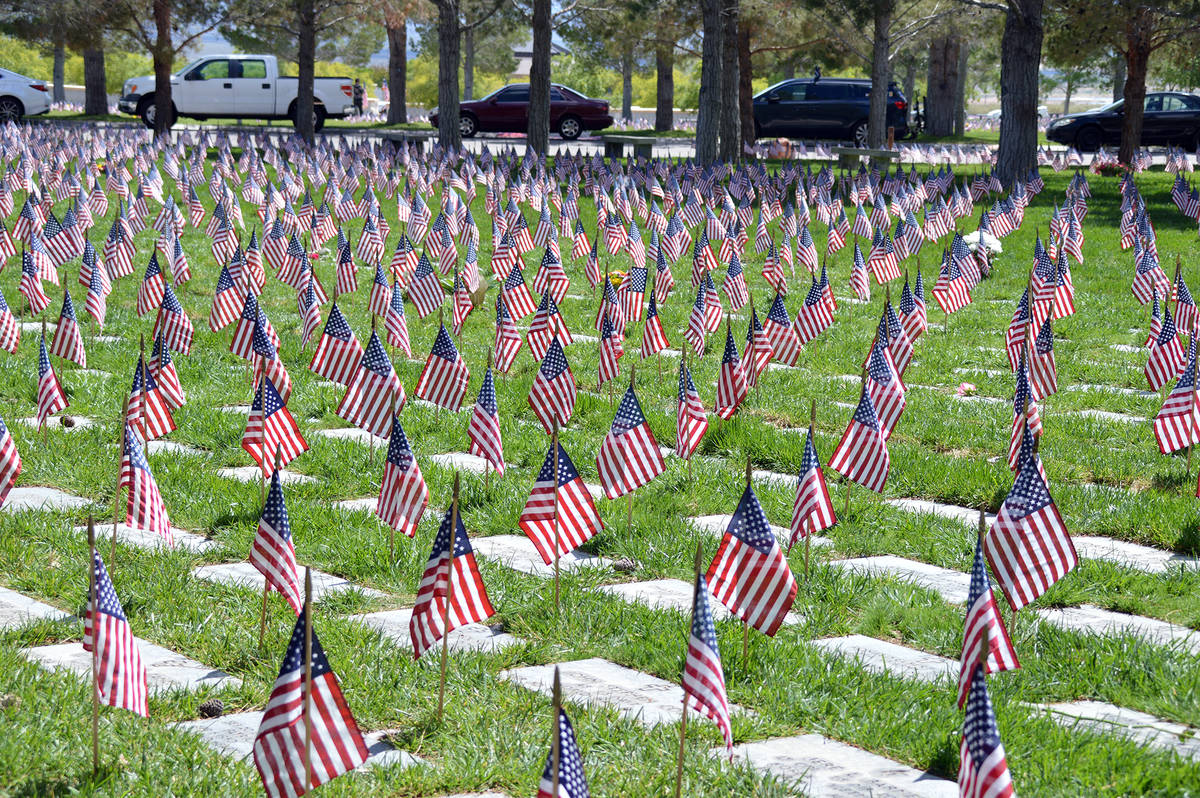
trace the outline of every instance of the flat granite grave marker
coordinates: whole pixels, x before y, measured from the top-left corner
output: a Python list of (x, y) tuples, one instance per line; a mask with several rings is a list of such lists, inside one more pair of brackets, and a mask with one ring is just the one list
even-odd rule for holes
[[(973, 529), (977, 527), (979, 515), (978, 509), (914, 498), (888, 499), (887, 504), (904, 511), (919, 514), (930, 514), (969, 525)], [(989, 529), (996, 519), (995, 514), (985, 512), (985, 522)]]
[(970, 574), (956, 571), (892, 555), (883, 555), (830, 561), (829, 564), (852, 572), (875, 576), (894, 576), (924, 588), (935, 591), (947, 601), (956, 604), (965, 603), (969, 595)]
[[(265, 580), (261, 573), (249, 562), (237, 562), (202, 566), (193, 569), (192, 574), (195, 578), (217, 583), (253, 589), (258, 592), (262, 591)], [(352, 583), (340, 577), (312, 569), (313, 599), (317, 601), (330, 594), (348, 591), (358, 591), (367, 596), (382, 596), (383, 594), (378, 591)]]
[(1081, 633), (1102, 636), (1117, 636), (1125, 634), (1142, 638), (1150, 642), (1170, 647), (1179, 646), (1194, 654), (1200, 654), (1200, 634), (1185, 627), (1159, 620), (1137, 615), (1108, 611), (1092, 605), (1082, 605), (1076, 608), (1040, 609), (1036, 611), (1040, 619), (1060, 628)]
[(0, 630), (14, 629), (34, 621), (43, 620), (64, 620), (71, 617), (68, 613), (20, 593), (0, 586)]
[[(492, 653), (521, 642), (515, 637), (503, 632), (494, 630), (487, 625), (480, 623), (472, 623), (460, 627), (449, 633), (448, 648), (454, 652), (470, 651)], [(412, 648), (409, 626), (412, 615), (412, 608), (407, 608), (350, 616), (350, 620), (355, 620), (380, 632), (383, 637), (406, 649)]]
[[(222, 671), (208, 667), (188, 657), (139, 638), (135, 638), (147, 675), (147, 687), (150, 692), (164, 692), (174, 690), (192, 691), (207, 687), (240, 687), (241, 680)], [(22, 649), (23, 654), (48, 669), (65, 669), (81, 676), (87, 676), (92, 666), (93, 653), (85, 651), (81, 642), (74, 642)]]
[[(116, 529), (117, 540), (126, 545), (145, 549), (168, 548), (166, 540), (156, 532), (136, 528), (124, 523), (118, 523)], [(174, 544), (174, 548), (199, 553), (219, 547), (218, 543), (198, 534), (177, 528), (171, 527)], [(113, 532), (113, 524), (96, 524), (95, 529), (97, 541), (111, 540)], [(74, 530), (76, 534), (87, 535), (87, 526), (76, 526)]]
[(192, 457), (207, 457), (210, 453), (206, 451), (176, 442), (161, 439), (149, 441), (146, 446), (147, 454), (156, 455), (170, 455)]
[(1035, 706), (1043, 710), (1057, 723), (1071, 729), (1121, 736), (1152, 748), (1173, 751), (1182, 757), (1200, 761), (1200, 737), (1197, 729), (1155, 717), (1149, 714), (1097, 701), (1079, 701)]
[[(957, 798), (959, 791), (956, 783), (818, 734), (808, 734), (734, 746), (733, 755), (756, 770), (766, 772), (790, 785), (796, 785), (808, 798), (860, 798), (867, 795), (876, 798)], [(723, 757), (726, 750), (722, 748), (711, 751), (714, 756)]]
[[(599, 590), (629, 602), (643, 605), (655, 609), (665, 609), (688, 613), (692, 612), (694, 587), (690, 583), (676, 579), (660, 579), (600, 586)], [(728, 610), (709, 590), (710, 609), (715, 620), (722, 620), (733, 616)], [(783, 626), (797, 626), (804, 623), (804, 617), (794, 612), (788, 612), (784, 619)]]
[[(733, 516), (725, 513), (687, 518), (688, 523), (699, 530), (720, 536), (724, 534)], [(769, 528), (781, 546), (786, 544), (790, 539), (790, 529), (772, 524)], [(820, 536), (812, 536), (811, 546), (815, 548), (830, 546), (834, 543), (828, 538)], [(797, 546), (803, 545), (801, 541), (797, 541)]]
[[(47, 430), (62, 430), (68, 432), (78, 431), (92, 427), (94, 423), (92, 419), (82, 416), (69, 415), (65, 416), (52, 416), (46, 419), (44, 425)], [(39, 421), (33, 417), (18, 418), (19, 423), (34, 429), (39, 429)], [(64, 418), (71, 420), (64, 424)]]
[(16, 512), (28, 510), (54, 511), (59, 510), (71, 510), (86, 507), (93, 503), (89, 500), (50, 487), (36, 486), (12, 488), (3, 507), (3, 511)]
[(1177, 565), (1186, 568), (1200, 568), (1200, 559), (1130, 542), (1095, 536), (1073, 536), (1072, 541), (1079, 556), (1084, 558), (1108, 561), (1148, 573), (1162, 573)]
[(369, 446), (373, 448), (380, 448), (388, 446), (388, 439), (376, 436), (371, 433), (356, 427), (349, 427), (345, 428), (323, 429), (314, 431), (315, 435), (334, 440), (346, 440)]
[(428, 460), (444, 468), (452, 470), (458, 469), (477, 474), (484, 474), (493, 469), (486, 459), (473, 454), (458, 452), (432, 455)]
[(813, 640), (812, 645), (828, 653), (859, 662), (864, 669), (874, 673), (887, 673), (904, 678), (932, 682), (943, 676), (958, 677), (959, 661), (920, 651), (898, 644), (862, 635), (855, 635)]
[(1119, 422), (1129, 424), (1139, 424), (1146, 423), (1148, 419), (1140, 416), (1133, 416), (1114, 412), (1092, 409), (1086, 409), (1075, 412), (1076, 415), (1097, 420)]
[[(545, 578), (554, 578), (554, 564), (545, 564), (531, 541), (524, 535), (495, 535), (471, 539), (471, 543), (475, 552), (483, 557), (497, 561), (506, 567), (528, 574)], [(575, 550), (564, 554), (559, 561), (559, 569), (563, 572), (569, 572), (585, 567), (605, 566), (610, 562), (606, 559)]]
[[(679, 721), (681, 717), (683, 690), (678, 685), (600, 658), (592, 658), (546, 665), (517, 668), (500, 672), (500, 678), (550, 697), (555, 667), (559, 670), (564, 700), (586, 706), (605, 706), (613, 708), (622, 716), (648, 726)], [(731, 712), (746, 712), (743, 708), (731, 704)], [(701, 716), (691, 713), (689, 722)]]
[[(172, 728), (197, 735), (211, 748), (220, 754), (239, 760), (251, 758), (255, 739), (264, 713), (259, 711), (223, 715), (217, 718), (174, 723)], [(398, 764), (405, 767), (424, 763), (421, 759), (394, 747), (383, 740), (388, 731), (379, 731), (363, 735), (369, 754), (368, 759), (358, 770), (375, 766)]]
[[(262, 481), (262, 470), (257, 466), (244, 466), (218, 469), (217, 474), (221, 477), (247, 483)], [(284, 469), (280, 469), (280, 481), (284, 484), (301, 484), (317, 482), (316, 478)]]

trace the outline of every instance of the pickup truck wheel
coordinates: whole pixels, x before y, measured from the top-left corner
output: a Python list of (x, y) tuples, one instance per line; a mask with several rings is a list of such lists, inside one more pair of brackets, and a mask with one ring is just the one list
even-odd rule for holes
[(320, 132), (324, 127), (326, 120), (326, 111), (324, 105), (314, 105), (314, 132)]
[(559, 125), (559, 132), (564, 140), (574, 140), (578, 138), (582, 131), (582, 125), (580, 120), (576, 116), (568, 115), (561, 118)]
[(475, 136), (478, 130), (478, 123), (475, 117), (467, 112), (460, 115), (460, 134), (462, 138), (471, 138)]
[[(151, 129), (155, 129), (156, 113), (156, 105), (152, 94), (146, 98), (144, 98), (139, 106), (139, 114), (145, 126)], [(172, 113), (167, 125), (168, 129), (172, 126), (176, 120), (177, 116), (172, 106)]]

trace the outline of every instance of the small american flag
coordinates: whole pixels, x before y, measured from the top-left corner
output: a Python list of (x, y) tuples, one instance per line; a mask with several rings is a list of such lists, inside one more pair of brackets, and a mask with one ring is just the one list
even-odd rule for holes
[(259, 464), (265, 478), (272, 476), (277, 454), (281, 466), (285, 466), (309, 448), (289, 410), (271, 378), (265, 374), (259, 381), (240, 446)]
[(86, 368), (87, 360), (83, 340), (76, 316), (73, 303), (69, 294), (64, 288), (63, 302), (50, 353), (73, 362), (82, 368)]
[(419, 523), (428, 504), (429, 493), (420, 469), (397, 414), (393, 418), (388, 448), (376, 511), (381, 521), (393, 529), (410, 537), (415, 536)]
[(422, 253), (415, 269), (412, 282), (409, 291), (409, 296), (417, 310), (419, 318), (424, 318), (437, 310), (443, 305), (445, 296), (444, 290), (426, 254)]
[(597, 460), (597, 467), (601, 482), (609, 499), (615, 499), (647, 483), (665, 470), (665, 462), (632, 386), (627, 389), (619, 406), (611, 428), (601, 444)]
[(513, 264), (504, 282), (505, 300), (514, 319), (522, 319), (536, 312), (537, 306), (534, 302), (524, 279), (521, 266), (519, 262)]
[(762, 325), (766, 335), (770, 343), (774, 358), (785, 365), (794, 366), (798, 359), (802, 346), (781, 295), (776, 293), (775, 297)]
[(829, 528), (836, 524), (837, 520), (826, 484), (821, 465), (815, 446), (813, 429), (810, 425), (806, 438), (805, 448), (794, 500), (789, 547), (802, 538)]
[(794, 322), (794, 329), (800, 345), (807, 343), (815, 338), (833, 323), (833, 316), (829, 305), (824, 296), (821, 285), (814, 275), (810, 288)]
[(22, 257), (22, 271), (18, 290), (26, 299), (34, 316), (40, 315), (50, 304), (50, 300), (43, 289), (39, 270), (28, 252), (23, 252)]
[(37, 404), (37, 419), (39, 429), (43, 427), (49, 417), (69, 406), (68, 402), (50, 362), (47, 350), (44, 332), (39, 340), (39, 352)]
[(1015, 795), (1011, 782), (1004, 750), (987, 690), (983, 666), (977, 662), (972, 667), (974, 674), (971, 678), (962, 738), (960, 748), (959, 791), (961, 798), (1010, 798)]
[(209, 326), (211, 331), (216, 332), (223, 329), (238, 318), (240, 304), (238, 291), (226, 266), (222, 266), (215, 291), (209, 319)]
[(139, 286), (137, 297), (137, 313), (139, 317), (144, 316), (149, 312), (156, 309), (161, 305), (166, 284), (155, 252), (151, 256), (142, 282)]
[[(558, 768), (557, 779), (554, 770), (554, 750), (550, 751), (539, 785), (537, 798), (591, 798), (584, 773), (582, 759), (571, 723), (565, 711), (560, 707), (558, 711)], [(555, 784), (556, 780), (559, 790), (555, 794)]]
[(701, 400), (692, 378), (691, 373), (685, 362), (681, 362), (678, 391), (677, 428), (675, 452), (681, 459), (689, 459), (696, 450), (708, 427), (708, 420)]
[(468, 426), (469, 452), (485, 459), (498, 475), (503, 476), (505, 468), (503, 457), (503, 447), (492, 368), (488, 367)]
[[(556, 442), (549, 450), (520, 516), (519, 527), (530, 539), (546, 564), (578, 547), (600, 531), (603, 525), (590, 494), (574, 464), (561, 445)], [(554, 522), (557, 495), (557, 535)], [(558, 480), (555, 484), (555, 463), (558, 467)]]
[(310, 371), (331, 381), (344, 385), (349, 385), (362, 358), (363, 350), (336, 301), (331, 307), (324, 329), (309, 366)]
[[(368, 751), (315, 631), (311, 630), (310, 678), (306, 679), (305, 655), (308, 612), (305, 608), (298, 617), (254, 742), (253, 757), (268, 798), (295, 798), (366, 762)], [(312, 731), (306, 732), (305, 715)]]
[(715, 597), (744, 622), (769, 636), (774, 636), (792, 605), (797, 592), (797, 586), (783, 553), (771, 530), (769, 522), (751, 487), (748, 483), (707, 573)]
[(746, 371), (741, 362), (730, 326), (727, 323), (727, 336), (722, 360), (720, 365), (714, 410), (721, 419), (729, 419), (734, 415), (746, 397), (748, 391)]
[(707, 287), (703, 281), (698, 286), (696, 299), (689, 316), (688, 325), (684, 334), (686, 340), (690, 343), (697, 354), (702, 356), (705, 351), (706, 333)]
[(984, 561), (982, 538), (977, 540), (966, 611), (963, 645), (960, 661), (959, 692), (958, 702), (960, 709), (966, 702), (973, 675), (977, 672), (974, 666), (979, 660), (982, 649), (986, 641), (989, 651), (984, 672), (991, 673), (1020, 668), (1017, 656), (1004, 624), (994, 597)]
[(865, 384), (876, 411), (879, 423), (884, 439), (888, 439), (906, 407), (905, 388), (896, 371), (886, 347), (886, 341), (877, 339), (871, 350), (868, 360), (868, 378)]
[(1029, 372), (1032, 395), (1035, 401), (1040, 401), (1057, 392), (1057, 375), (1054, 355), (1052, 321), (1047, 317), (1035, 338), (1029, 362)]
[(731, 311), (740, 310), (749, 300), (743, 267), (735, 253), (730, 259), (722, 287), (729, 301)]
[(390, 298), (390, 286), (381, 263), (377, 263), (368, 303), (369, 312), (376, 316), (382, 316), (386, 314)]
[(173, 546), (173, 534), (162, 498), (145, 456), (144, 445), (136, 430), (126, 423), (124, 437), (124, 450), (120, 465), (118, 490), (128, 489), (126, 522), (132, 527), (157, 533), (165, 540), (168, 546)]
[(410, 621), (410, 635), (415, 660), (441, 640), (442, 636), (461, 626), (482, 621), (494, 614), (461, 517), (452, 506), (445, 512), (420, 582)]
[(599, 344), (598, 373), (598, 386), (602, 386), (619, 375), (619, 360), (624, 354), (622, 337), (616, 334), (613, 323), (606, 314), (601, 325), (601, 335)]
[(507, 374), (514, 362), (523, 342), (513, 320), (508, 312), (502, 287), (497, 295), (496, 306), (496, 330), (494, 344), (495, 367), (503, 374)]
[(991, 568), (1014, 611), (1034, 601), (1076, 566), (1078, 557), (1066, 528), (1041, 474), (1034, 447), (1027, 448), (1029, 455), (1021, 463), (1012, 489), (1002, 505), (990, 533), (984, 541), (984, 549)]
[(4, 422), (0, 418), (0, 508), (2, 508), (22, 469), (22, 462), (14, 441)]
[(933, 296), (945, 313), (950, 314), (964, 307), (972, 301), (969, 291), (968, 281), (962, 271), (957, 259), (950, 257), (948, 253), (943, 260), (942, 267), (937, 281), (932, 291)]
[(95, 678), (100, 700), (106, 705), (128, 710), (144, 717), (148, 717), (146, 673), (137, 643), (100, 555), (93, 550), (92, 557), (93, 581), (92, 592), (85, 610), (83, 648), (95, 658)]
[(404, 306), (404, 294), (399, 279), (393, 279), (389, 305), (388, 310), (384, 317), (384, 323), (387, 340), (393, 347), (402, 351), (407, 359), (412, 357), (411, 345)]
[(682, 684), (687, 707), (714, 721), (722, 733), (728, 751), (732, 747), (732, 733), (730, 719), (730, 711), (718, 643), (708, 599), (708, 590), (704, 574), (697, 574), (695, 586), (691, 628), (683, 671)]
[(641, 348), (643, 359), (667, 349), (670, 345), (658, 313), (656, 296), (654, 292), (649, 293), (649, 306), (643, 326)]
[(283, 494), (280, 474), (277, 470), (271, 477), (271, 484), (252, 546), (249, 561), (263, 575), (268, 585), (282, 595), (297, 615), (303, 611), (303, 590), (297, 566), (288, 513)]
[(415, 390), (415, 396), (456, 413), (461, 406), (470, 377), (469, 371), (444, 324), (441, 324), (432, 348)]
[[(156, 336), (160, 330), (163, 332), (167, 343), (173, 351), (186, 355), (190, 354), (194, 333), (192, 322), (184, 310), (171, 286), (165, 283), (164, 294), (152, 333)], [(276, 340), (275, 347), (279, 346)]]
[(560, 424), (566, 424), (572, 417), (576, 399), (576, 387), (575, 380), (556, 335), (549, 346), (531, 386), (527, 400), (537, 417), (542, 423), (547, 434), (552, 433), (552, 424), (556, 421)]
[(882, 492), (887, 480), (890, 462), (887, 446), (871, 396), (864, 384), (857, 408), (828, 465), (832, 469), (848, 479), (876, 492)]
[[(20, 328), (4, 296), (0, 292), (0, 349), (15, 355), (20, 339)], [(91, 294), (89, 293), (88, 305), (90, 309), (91, 303)], [(101, 325), (103, 316), (101, 313)]]
[(155, 378), (140, 356), (136, 365), (126, 411), (126, 421), (148, 440), (157, 439), (176, 429), (176, 424), (172, 416), (171, 409)]
[(389, 431), (393, 412), (398, 412), (403, 406), (407, 398), (404, 388), (395, 372), (377, 333), (373, 331), (360, 363), (336, 411), (340, 417), (378, 437), (386, 437)]
[(1200, 442), (1200, 394), (1197, 390), (1196, 373), (1197, 335), (1192, 335), (1184, 367), (1175, 386), (1164, 402), (1153, 422), (1154, 434), (1162, 453), (1166, 454)]
[(866, 301), (870, 299), (870, 291), (868, 274), (865, 261), (857, 243), (854, 243), (853, 262), (850, 278), (851, 289), (859, 300)]
[(1184, 363), (1184, 351), (1180, 341), (1177, 328), (1169, 307), (1165, 302), (1161, 325), (1151, 347), (1144, 373), (1151, 390), (1158, 391), (1165, 385), (1178, 378)]

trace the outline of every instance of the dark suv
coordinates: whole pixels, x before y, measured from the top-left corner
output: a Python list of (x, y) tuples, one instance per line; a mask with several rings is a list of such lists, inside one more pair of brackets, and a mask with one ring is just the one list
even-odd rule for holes
[[(756, 137), (791, 137), (854, 141), (860, 145), (866, 146), (871, 81), (859, 79), (825, 78), (786, 80), (768, 88), (754, 97), (753, 103)], [(887, 126), (894, 127), (897, 140), (908, 135), (907, 100), (896, 84), (890, 84), (888, 93)]]

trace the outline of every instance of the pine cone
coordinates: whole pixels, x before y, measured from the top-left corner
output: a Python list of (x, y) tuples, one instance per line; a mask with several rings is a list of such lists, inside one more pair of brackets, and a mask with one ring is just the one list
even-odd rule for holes
[(219, 699), (210, 699), (201, 703), (198, 708), (200, 718), (216, 718), (222, 716), (224, 709), (223, 701)]

